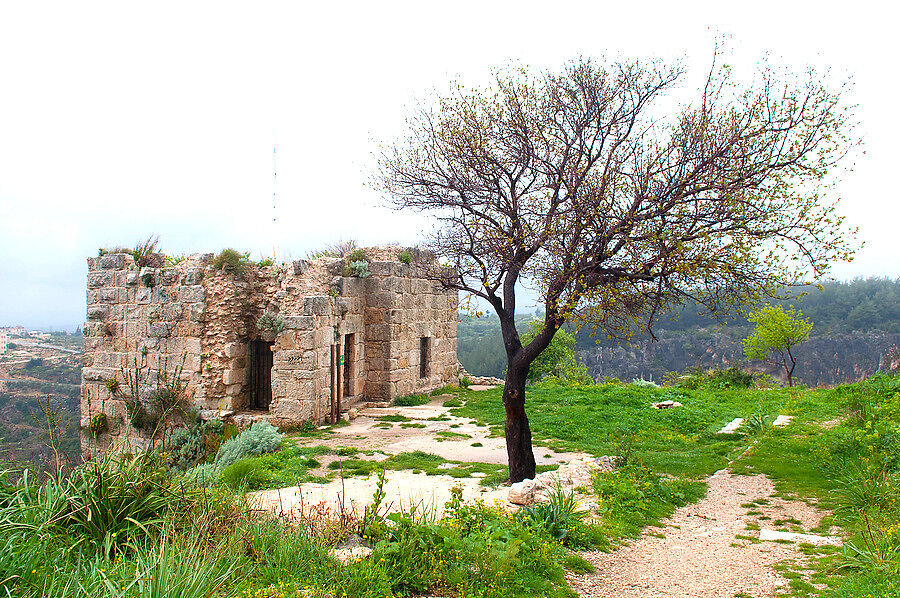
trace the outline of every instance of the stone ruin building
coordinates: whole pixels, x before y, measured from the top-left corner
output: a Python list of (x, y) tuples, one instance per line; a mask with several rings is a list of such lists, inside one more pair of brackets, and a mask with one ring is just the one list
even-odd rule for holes
[[(432, 253), (392, 246), (365, 248), (369, 272), (350, 273), (347, 259), (326, 257), (276, 266), (249, 265), (241, 272), (215, 268), (212, 254), (196, 255), (167, 268), (138, 267), (130, 254), (118, 252), (88, 259), (87, 306), (81, 404), (83, 452), (87, 455), (113, 445), (118, 450), (139, 451), (149, 444), (151, 432), (135, 425), (134, 409), (149, 413), (153, 402), (167, 399), (163, 390), (177, 384), (183, 401), (201, 417), (245, 424), (262, 417), (279, 426), (332, 421), (361, 401), (383, 402), (457, 381), (457, 294), (427, 276), (437, 265)], [(105, 419), (102, 429), (91, 429), (96, 419)]]

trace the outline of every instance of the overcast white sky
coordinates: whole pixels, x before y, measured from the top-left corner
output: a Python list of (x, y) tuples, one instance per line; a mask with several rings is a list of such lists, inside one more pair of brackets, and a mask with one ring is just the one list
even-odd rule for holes
[[(703, 76), (717, 35), (729, 34), (733, 64), (749, 71), (767, 51), (772, 62), (801, 71), (807, 66), (830, 67), (837, 78), (853, 76), (865, 151), (839, 186), (843, 211), (867, 244), (853, 264), (835, 266), (837, 278), (874, 275), (900, 276), (897, 173), (897, 14), (885, 13), (888, 3), (710, 2), (480, 2), (244, 2), (0, 2), (0, 323), (73, 328), (84, 320), (85, 259), (107, 244), (131, 245), (155, 231), (167, 253), (214, 251), (228, 245), (260, 255), (298, 256), (336, 238), (355, 238), (365, 243), (417, 241), (428, 220), (387, 210), (365, 185), (378, 141), (399, 135), (414, 104), (455, 77), (471, 85), (486, 82), (492, 68), (516, 60), (537, 68), (555, 68), (579, 54), (589, 56), (683, 58), (695, 74)], [(278, 145), (278, 228), (272, 228), (272, 146)]]

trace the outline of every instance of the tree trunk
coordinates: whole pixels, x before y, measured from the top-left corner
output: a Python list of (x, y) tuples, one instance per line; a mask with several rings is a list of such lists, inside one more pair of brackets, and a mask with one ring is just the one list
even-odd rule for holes
[(506, 413), (505, 434), (511, 483), (534, 478), (536, 471), (536, 465), (532, 447), (530, 426), (525, 411), (525, 383), (528, 369), (523, 370), (512, 367), (508, 367), (503, 393), (503, 400)]

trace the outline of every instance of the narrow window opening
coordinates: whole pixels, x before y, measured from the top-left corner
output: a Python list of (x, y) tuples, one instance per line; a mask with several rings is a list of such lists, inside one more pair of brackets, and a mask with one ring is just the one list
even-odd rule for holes
[(431, 337), (421, 337), (420, 342), (420, 357), (419, 378), (427, 378), (430, 374), (431, 348)]
[(355, 377), (356, 373), (355, 366), (356, 357), (355, 334), (347, 334), (344, 338), (343, 373), (344, 396), (351, 396), (355, 395)]
[(272, 398), (271, 376), (273, 364), (273, 352), (274, 342), (256, 340), (251, 342), (250, 351), (250, 400), (249, 409), (254, 410), (268, 411)]

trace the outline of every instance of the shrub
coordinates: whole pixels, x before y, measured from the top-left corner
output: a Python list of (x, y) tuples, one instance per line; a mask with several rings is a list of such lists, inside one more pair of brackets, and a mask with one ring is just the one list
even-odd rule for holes
[(257, 262), (257, 266), (260, 267), (269, 267), (273, 265), (274, 265), (274, 259), (272, 258), (264, 258)]
[(731, 366), (725, 370), (713, 369), (706, 371), (699, 368), (688, 369), (685, 374), (668, 373), (665, 378), (666, 383), (683, 389), (694, 390), (702, 388), (714, 390), (720, 390), (736, 388), (749, 388), (753, 386), (757, 378), (754, 374), (742, 371), (738, 366)]
[(269, 331), (276, 333), (280, 333), (284, 328), (285, 325), (283, 320), (280, 315), (267, 310), (257, 319), (257, 326), (260, 330)]
[(243, 275), (247, 270), (250, 264), (249, 258), (247, 253), (242, 253), (232, 248), (223, 249), (213, 260), (212, 264), (215, 269), (224, 271), (239, 275)]
[(399, 262), (406, 264), (410, 264), (412, 261), (412, 256), (408, 250), (404, 249), (399, 256)]
[(238, 436), (225, 441), (221, 446), (216, 454), (215, 463), (217, 470), (221, 471), (241, 458), (248, 456), (256, 456), (277, 451), (283, 437), (276, 428), (266, 421), (260, 421), (255, 423), (249, 428), (245, 430)]
[(146, 240), (137, 244), (134, 249), (130, 251), (135, 263), (139, 267), (144, 267), (157, 268), (162, 267), (165, 263), (165, 256), (157, 250), (159, 239), (158, 235), (150, 235)]
[(219, 481), (220, 476), (216, 469), (214, 463), (203, 463), (189, 469), (182, 474), (179, 479), (186, 484), (190, 485), (197, 488), (209, 488), (215, 485)]
[(366, 278), (370, 275), (369, 268), (369, 262), (367, 261), (357, 260), (359, 261), (351, 261), (349, 267), (351, 275), (360, 278)]
[(220, 478), (223, 483), (233, 489), (241, 489), (254, 490), (263, 487), (269, 476), (267, 472), (255, 458), (241, 458), (222, 470)]
[(112, 377), (105, 380), (105, 386), (110, 393), (114, 395), (118, 392), (120, 386), (119, 382), (116, 378)]
[(74, 470), (68, 479), (57, 482), (50, 480), (51, 491), (58, 499), (51, 504), (47, 521), (50, 526), (68, 534), (74, 545), (92, 549), (102, 548), (107, 554), (113, 552), (116, 546), (123, 546), (161, 528), (176, 505), (187, 506), (191, 500), (185, 495), (176, 496), (172, 489), (172, 479), (158, 460), (151, 453), (141, 453), (135, 456), (109, 456), (99, 460), (88, 462)]
[(632, 385), (641, 388), (659, 388), (659, 385), (654, 382), (649, 380), (645, 380), (641, 378), (637, 378), (632, 380)]
[(184, 471), (206, 460), (210, 454), (218, 450), (222, 433), (224, 429), (224, 424), (218, 420), (205, 421), (197, 421), (187, 428), (176, 428), (164, 439), (163, 450), (170, 455), (170, 462), (173, 468), (179, 471)]
[(335, 243), (330, 244), (322, 249), (309, 252), (306, 257), (311, 261), (321, 257), (330, 257), (343, 258), (346, 256), (356, 248), (356, 241), (351, 239), (352, 240), (344, 241), (340, 240)]
[(551, 537), (567, 546), (571, 545), (570, 532), (581, 525), (586, 512), (578, 509), (578, 504), (572, 491), (566, 492), (558, 482), (549, 495), (549, 502), (535, 505), (518, 510), (514, 515), (520, 520), (528, 525), (540, 527), (547, 531)]
[(88, 433), (95, 438), (108, 429), (108, 420), (106, 415), (104, 412), (100, 412), (90, 418), (88, 426)]
[(409, 395), (394, 398), (393, 404), (397, 406), (418, 406), (430, 402), (430, 398), (428, 395), (420, 394), (413, 394)]
[(357, 248), (350, 252), (347, 257), (347, 261), (351, 264), (351, 268), (353, 262), (368, 262), (370, 261), (366, 253), (361, 249)]
[(139, 401), (135, 400), (128, 400), (126, 403), (126, 416), (131, 426), (137, 430), (145, 430), (151, 420), (151, 418), (146, 407)]

